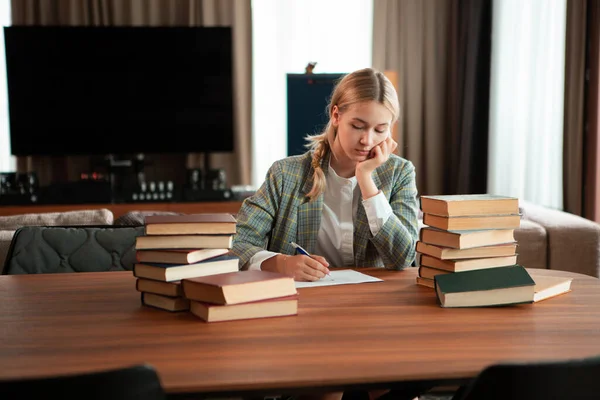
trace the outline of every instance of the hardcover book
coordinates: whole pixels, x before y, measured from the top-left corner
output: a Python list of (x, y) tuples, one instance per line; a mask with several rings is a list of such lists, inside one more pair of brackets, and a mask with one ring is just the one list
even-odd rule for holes
[(229, 249), (225, 248), (220, 249), (165, 249), (143, 250), (136, 250), (136, 258), (138, 262), (152, 262), (161, 263), (184, 264), (191, 264), (229, 253)]
[(428, 226), (446, 230), (472, 230), (495, 229), (515, 229), (520, 227), (520, 214), (493, 215), (477, 216), (441, 216), (425, 213), (423, 216), (423, 223)]
[(535, 287), (534, 302), (537, 302), (566, 293), (571, 291), (572, 278), (568, 278), (556, 276), (537, 276), (535, 279)]
[(191, 300), (216, 304), (237, 304), (280, 297), (295, 295), (297, 291), (292, 277), (280, 273), (258, 270), (247, 270), (222, 274), (186, 279), (182, 280), (182, 285), (185, 297)]
[(169, 282), (165, 282), (154, 280), (147, 279), (143, 278), (137, 278), (136, 281), (136, 290), (140, 292), (145, 292), (158, 294), (166, 296), (175, 297), (183, 297), (183, 292), (181, 286), (180, 281)]
[(418, 275), (419, 277), (433, 280), (436, 275), (452, 273), (451, 271), (443, 270), (429, 267), (421, 265), (418, 270)]
[(223, 255), (192, 264), (185, 264), (147, 263), (135, 263), (133, 269), (133, 273), (135, 277), (155, 280), (167, 282), (178, 281), (187, 278), (206, 276), (239, 271), (239, 258), (231, 255)]
[(226, 234), (218, 235), (148, 235), (136, 236), (135, 250), (146, 249), (185, 249), (194, 248), (198, 249), (205, 248), (224, 248), (231, 249), (233, 239), (233, 235)]
[(438, 275), (434, 278), (436, 294), (440, 305), (445, 308), (456, 307), (482, 307), (529, 303), (534, 302), (535, 282), (523, 266), (514, 265), (511, 266)]
[(419, 241), (418, 240), (416, 247), (416, 251), (422, 254), (426, 254), (443, 260), (481, 258), (491, 257), (510, 256), (516, 254), (517, 244), (515, 243), (509, 243), (496, 245), (475, 247), (476, 248), (462, 249), (457, 249), (429, 244)]
[(221, 305), (195, 301), (191, 301), (190, 312), (206, 322), (215, 322), (237, 320), (297, 315), (298, 311), (298, 295), (291, 295), (293, 296), (282, 297), (238, 304), (226, 305)]
[(467, 249), (477, 247), (511, 243), (515, 243), (514, 229), (498, 229), (476, 230), (444, 230), (431, 227), (423, 227), (420, 232), (420, 239), (423, 243), (459, 249)]
[(190, 307), (190, 303), (189, 300), (183, 297), (174, 297), (159, 295), (159, 294), (143, 292), (141, 295), (141, 299), (142, 305), (152, 307), (159, 309), (173, 312), (184, 311), (188, 311)]
[(421, 210), (425, 213), (433, 214), (443, 216), (467, 216), (497, 214), (519, 214), (519, 205), (518, 198), (498, 195), (486, 194), (470, 194), (466, 195), (449, 195), (425, 196), (420, 196)]
[(517, 255), (512, 256), (471, 259), (457, 260), (443, 260), (427, 255), (421, 255), (420, 260), (420, 266), (425, 266), (452, 272), (459, 272), (498, 267), (515, 265), (517, 261)]
[(433, 279), (429, 279), (417, 276), (416, 279), (416, 283), (419, 285), (424, 286), (430, 288), (435, 288), (435, 283)]
[(193, 234), (236, 234), (236, 220), (231, 214), (225, 213), (201, 213), (199, 214), (165, 215), (154, 215), (145, 217), (145, 229), (146, 235), (170, 235)]

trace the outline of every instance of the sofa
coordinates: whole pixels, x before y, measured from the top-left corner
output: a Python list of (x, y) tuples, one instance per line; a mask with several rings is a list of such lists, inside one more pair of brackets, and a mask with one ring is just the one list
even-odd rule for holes
[[(518, 253), (517, 262), (527, 268), (537, 268), (570, 271), (600, 278), (600, 224), (591, 221), (572, 214), (522, 201), (520, 201), (520, 211), (522, 215), (520, 227), (515, 232)], [(156, 214), (177, 214), (173, 212), (155, 211), (132, 211), (116, 219), (109, 209), (99, 209), (51, 213), (27, 214), (12, 216), (0, 216), (0, 265), (3, 265), (14, 233), (19, 226), (61, 226), (84, 225), (122, 225), (135, 226), (143, 225), (144, 216)], [(418, 223), (423, 226), (421, 218)]]

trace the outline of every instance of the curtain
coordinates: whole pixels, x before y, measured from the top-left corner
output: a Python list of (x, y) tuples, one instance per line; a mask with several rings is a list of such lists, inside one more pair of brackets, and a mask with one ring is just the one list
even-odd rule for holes
[(584, 115), (585, 101), (584, 97), (585, 81), (586, 45), (586, 36), (587, 0), (567, 0), (567, 14), (565, 48), (565, 79), (564, 122), (563, 167), (563, 191), (564, 211), (578, 215), (583, 215), (584, 159), (583, 155), (584, 149)]
[[(251, 150), (252, 50), (251, 7), (249, 1), (221, 0), (26, 0), (12, 0), (12, 24), (17, 25), (76, 25), (131, 26), (233, 26), (234, 67), (234, 83), (235, 149), (233, 153), (219, 153), (211, 154), (210, 162), (212, 168), (225, 168), (228, 184), (250, 184), (251, 170)], [(20, 172), (36, 171), (41, 185), (57, 181), (77, 180), (81, 172), (89, 172), (90, 164), (96, 162), (89, 157), (18, 157), (16, 169)], [(150, 155), (151, 170), (148, 176), (155, 174), (159, 180), (174, 173), (185, 177), (185, 168), (203, 168), (203, 155), (194, 153), (186, 155)]]
[(488, 192), (496, 194), (509, 195), (541, 205), (561, 209), (563, 204), (563, 153), (563, 122), (564, 108), (566, 0), (533, 0), (524, 2), (520, 0), (503, 0), (493, 2), (492, 34), (493, 38), (490, 98)]
[(434, 0), (375, 0), (374, 5), (373, 54), (373, 66), (379, 69), (397, 71), (401, 116), (398, 126), (398, 154), (412, 161), (416, 168), (417, 186), (422, 194), (447, 194), (484, 192), (486, 187), (487, 139), (487, 107), (489, 82), (491, 1), (454, 0), (441, 2)]
[(492, 0), (451, 0), (449, 39), (448, 85), (447, 100), (447, 132), (446, 140), (447, 156), (445, 164), (445, 180), (444, 192), (453, 194), (486, 193), (487, 187), (489, 94), (490, 76)]
[(589, 74), (586, 87), (585, 125), (583, 143), (584, 153), (584, 201), (583, 216), (600, 223), (600, 185), (598, 181), (600, 177), (600, 54), (600, 3), (596, 0), (587, 0), (587, 39), (586, 43), (587, 53), (587, 62), (586, 69)]

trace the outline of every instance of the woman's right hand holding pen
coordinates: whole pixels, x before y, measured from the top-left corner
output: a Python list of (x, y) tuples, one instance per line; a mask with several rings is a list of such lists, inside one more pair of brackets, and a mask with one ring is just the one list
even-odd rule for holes
[(297, 281), (316, 281), (324, 277), (329, 274), (328, 263), (324, 257), (313, 255), (310, 256), (306, 255), (300, 254), (295, 256), (285, 255), (280, 255), (276, 257), (281, 259), (278, 265), (278, 271), (294, 278)]

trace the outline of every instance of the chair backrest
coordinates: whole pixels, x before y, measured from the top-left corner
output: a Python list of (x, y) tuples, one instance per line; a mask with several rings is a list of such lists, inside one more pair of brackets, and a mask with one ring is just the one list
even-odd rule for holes
[(136, 237), (144, 234), (145, 226), (120, 226), (100, 225), (98, 226), (27, 226), (17, 229), (12, 239), (5, 262), (2, 274), (29, 274), (75, 272), (91, 272), (132, 270), (136, 260), (135, 249), (135, 243)]
[(600, 357), (594, 357), (585, 359), (524, 364), (505, 364), (491, 366), (482, 371), (472, 383), (466, 387), (462, 396), (456, 396), (462, 400), (507, 400), (532, 400), (567, 399), (571, 400), (600, 399)]
[(52, 377), (11, 380), (0, 380), (0, 398), (4, 400), (46, 398), (100, 400), (165, 400), (166, 396), (158, 376), (154, 368), (149, 365), (135, 365), (128, 367), (83, 374), (65, 375)]

